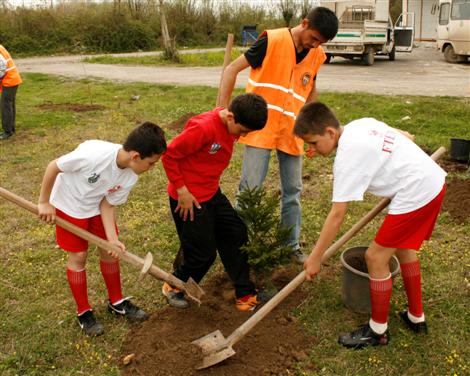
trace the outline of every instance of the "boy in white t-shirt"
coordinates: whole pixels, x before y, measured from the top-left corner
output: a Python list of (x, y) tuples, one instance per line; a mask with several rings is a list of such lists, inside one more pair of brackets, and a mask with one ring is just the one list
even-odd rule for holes
[(408, 300), (408, 309), (399, 314), (409, 328), (416, 332), (428, 332), (422, 306), (420, 266), (417, 253), (423, 241), (429, 239), (433, 230), (445, 192), (445, 172), (409, 138), (409, 134), (390, 127), (384, 123), (371, 118), (356, 120), (342, 127), (330, 109), (322, 103), (310, 103), (303, 107), (296, 120), (294, 133), (305, 141), (320, 155), (327, 156), (336, 149), (333, 173), (334, 177), (332, 207), (326, 219), (317, 242), (304, 265), (306, 276), (309, 280), (320, 271), (321, 257), (337, 235), (346, 213), (348, 201), (361, 201), (366, 191), (378, 196), (391, 198), (389, 212), (365, 255), (370, 279), (370, 290), (372, 314), (368, 323), (356, 330), (339, 337), (338, 342), (344, 346), (355, 348), (370, 345), (386, 345), (389, 340), (387, 321), (392, 289), (392, 283), (389, 262), (393, 254), (398, 258)]
[[(38, 206), (40, 218), (48, 222), (54, 222), (56, 216), (64, 219), (116, 245), (124, 251), (126, 246), (118, 240), (118, 231), (115, 219), (114, 206), (125, 203), (130, 191), (137, 181), (138, 175), (151, 169), (166, 150), (166, 143), (162, 129), (153, 123), (145, 122), (130, 133), (123, 145), (97, 140), (85, 141), (72, 152), (50, 162), (46, 169), (42, 183)], [(88, 300), (85, 266), (87, 256), (88, 242), (56, 225), (56, 236), (57, 244), (68, 253), (67, 270), (67, 278), (77, 306), (77, 316), (80, 327), (87, 335), (99, 335), (103, 333), (103, 326), (96, 320)], [(122, 295), (118, 254), (100, 249), (100, 269), (108, 291), (108, 311), (127, 317), (131, 321), (142, 321), (148, 318), (147, 314)]]

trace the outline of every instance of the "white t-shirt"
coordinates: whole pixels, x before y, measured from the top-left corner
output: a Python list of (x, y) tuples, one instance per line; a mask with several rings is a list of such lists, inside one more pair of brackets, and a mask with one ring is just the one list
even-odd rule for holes
[(377, 196), (390, 198), (389, 214), (401, 214), (410, 212), (424, 206), (437, 196), (442, 189), (445, 181), (446, 172), (442, 169), (422, 150), (413, 142), (399, 132), (384, 123), (371, 118), (363, 118), (352, 122), (346, 125), (339, 140), (334, 165), (333, 202), (361, 201), (365, 192), (369, 192)]
[(137, 181), (138, 177), (131, 168), (120, 169), (117, 165), (117, 154), (122, 145), (98, 140), (90, 140), (82, 143), (72, 152), (59, 158), (57, 162), (58, 167), (62, 172), (57, 177), (51, 193), (50, 201), (52, 205), (70, 216), (77, 218), (89, 218), (100, 214), (100, 203), (104, 197), (112, 205), (118, 205), (126, 202), (129, 192)]

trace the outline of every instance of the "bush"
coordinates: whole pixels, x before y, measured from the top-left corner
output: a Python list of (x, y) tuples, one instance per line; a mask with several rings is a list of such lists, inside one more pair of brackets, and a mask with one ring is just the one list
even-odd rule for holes
[[(16, 8), (0, 7), (0, 33), (1, 43), (13, 50), (14, 54), (44, 54), (58, 52), (120, 52), (155, 49), (160, 43), (161, 34), (160, 17), (156, 3), (136, 0), (132, 9), (124, 2), (119, 6), (113, 6), (112, 2), (92, 3), (58, 3), (56, 7)], [(283, 25), (282, 20), (273, 7), (268, 10), (263, 6), (224, 1), (217, 2), (206, 0), (199, 6), (192, 0), (175, 0), (166, 2), (167, 21), (170, 34), (179, 46), (212, 45), (223, 46), (229, 32), (234, 34), (236, 43), (240, 41), (242, 26), (247, 25), (258, 24), (258, 31)]]

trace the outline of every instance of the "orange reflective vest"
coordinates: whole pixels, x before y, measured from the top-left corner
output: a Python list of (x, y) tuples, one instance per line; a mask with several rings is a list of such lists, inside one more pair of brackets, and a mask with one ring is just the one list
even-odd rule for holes
[(1, 44), (0, 46), (0, 53), (6, 61), (7, 63), (5, 74), (0, 80), (0, 86), (9, 87), (17, 86), (21, 84), (22, 80), (20, 75), (14, 63), (14, 62), (9, 53)]
[(307, 55), (300, 63), (296, 65), (296, 52), (292, 37), (288, 28), (267, 30), (268, 42), (266, 55), (261, 66), (255, 69), (251, 69), (246, 91), (256, 93), (262, 96), (268, 103), (268, 120), (266, 125), (262, 130), (250, 132), (244, 137), (240, 137), (239, 142), (251, 146), (269, 149), (277, 149), (292, 155), (303, 155), (303, 141), (293, 135), (293, 128), (295, 119), (301, 108), (305, 103), (314, 85), (314, 78), (321, 65), (326, 60), (326, 55), (321, 47), (311, 49)]

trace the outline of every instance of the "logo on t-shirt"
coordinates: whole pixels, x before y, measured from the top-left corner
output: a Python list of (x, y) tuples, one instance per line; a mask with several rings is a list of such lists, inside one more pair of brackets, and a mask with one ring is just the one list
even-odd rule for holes
[(213, 154), (217, 153), (217, 152), (221, 147), (221, 145), (217, 143), (213, 143), (211, 146), (210, 151), (209, 149), (209, 154)]
[(116, 192), (117, 191), (121, 188), (121, 185), (116, 185), (115, 187), (108, 189), (108, 191), (107, 192), (111, 194), (112, 193)]
[(308, 72), (307, 72), (303, 74), (301, 79), (302, 83), (303, 86), (307, 86), (310, 81), (311, 77), (311, 74)]
[(395, 138), (396, 136), (394, 132), (389, 131), (385, 134), (382, 149), (382, 151), (390, 153), (392, 152), (394, 148)]
[(100, 177), (100, 174), (93, 173), (89, 178), (88, 176), (88, 182), (91, 184), (96, 183)]

